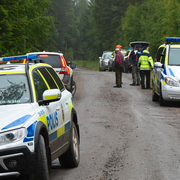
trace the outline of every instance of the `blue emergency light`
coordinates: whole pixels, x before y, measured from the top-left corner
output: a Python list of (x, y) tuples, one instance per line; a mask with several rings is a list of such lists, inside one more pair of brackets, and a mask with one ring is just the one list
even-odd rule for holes
[(36, 54), (32, 54), (34, 55), (28, 55), (30, 56), (24, 55), (20, 56), (6, 57), (2, 58), (4, 62), (5, 61), (16, 61), (24, 59), (26, 59), (30, 60), (38, 58), (38, 55)]
[(167, 37), (166, 40), (168, 42), (180, 42), (180, 37)]
[(27, 56), (15, 56), (13, 57), (7, 57), (3, 58), (3, 61), (15, 61), (27, 58)]

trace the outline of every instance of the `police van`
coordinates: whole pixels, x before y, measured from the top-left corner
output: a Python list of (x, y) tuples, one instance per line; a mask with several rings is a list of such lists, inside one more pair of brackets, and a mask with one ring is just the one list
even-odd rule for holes
[(152, 92), (152, 101), (158, 101), (158, 99), (161, 106), (162, 106), (166, 105), (168, 101), (180, 101), (180, 50), (180, 44), (177, 43), (180, 42), (180, 38), (178, 37), (167, 37), (166, 39), (166, 43), (160, 45), (158, 49), (156, 54), (153, 72), (152, 87), (153, 87)]
[(62, 167), (77, 167), (80, 161), (79, 148), (80, 137), (78, 121), (76, 110), (75, 111), (72, 95), (65, 87), (55, 70), (49, 65), (44, 63), (34, 55), (29, 55), (28, 59), (30, 60), (25, 63), (10, 63), (10, 61), (24, 60), (28, 56), (22, 56), (1, 58), (1, 62), (6, 64), (0, 65), (0, 114), (1, 118), (0, 129), (0, 178), (21, 176), (23, 175), (27, 175), (28, 179), (35, 179), (48, 180), (52, 161), (58, 158)]

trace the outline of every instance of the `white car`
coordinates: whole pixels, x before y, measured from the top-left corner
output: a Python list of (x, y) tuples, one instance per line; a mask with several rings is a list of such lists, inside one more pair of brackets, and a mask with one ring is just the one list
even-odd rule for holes
[(70, 67), (69, 64), (62, 53), (56, 52), (48, 52), (44, 51), (42, 52), (31, 52), (26, 54), (27, 56), (31, 55), (35, 55), (39, 56), (36, 58), (41, 59), (46, 63), (51, 65), (59, 75), (65, 85), (66, 89), (68, 90), (74, 95), (75, 92), (73, 84), (73, 72), (72, 68), (73, 68), (77, 67), (73, 64), (72, 63)]
[(100, 60), (99, 65), (99, 71), (104, 71), (108, 70), (108, 63), (111, 56), (113, 52), (105, 51), (104, 50), (102, 57), (99, 57)]
[[(79, 150), (80, 135), (77, 114), (74, 105), (72, 95), (65, 87), (59, 76), (50, 65), (43, 63), (39, 63), (39, 60), (29, 61), (25, 63), (16, 63), (10, 64), (8, 61), (27, 58), (28, 56), (20, 56), (16, 57), (11, 57), (3, 58), (3, 62), (8, 62), (8, 64), (0, 65), (0, 114), (1, 118), (0, 129), (0, 178), (11, 177), (26, 175), (31, 179), (35, 179), (48, 180), (52, 161), (58, 158), (62, 167), (77, 167), (80, 161)], [(30, 56), (29, 54), (28, 59), (35, 59)]]
[(152, 83), (153, 87), (152, 92), (152, 101), (157, 101), (159, 100), (161, 106), (162, 106), (166, 105), (168, 101), (180, 101), (180, 59), (179, 61), (180, 53), (180, 44), (176, 43), (177, 44), (173, 44), (176, 42), (180, 42), (180, 38), (171, 37), (167, 37), (166, 39), (166, 43), (159, 46), (159, 47), (156, 54), (153, 73), (153, 79)]

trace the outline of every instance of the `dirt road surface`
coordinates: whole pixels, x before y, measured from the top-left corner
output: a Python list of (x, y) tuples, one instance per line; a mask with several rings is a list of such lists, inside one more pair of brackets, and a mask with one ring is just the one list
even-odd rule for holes
[(81, 160), (78, 168), (72, 169), (53, 169), (50, 175), (52, 180), (100, 180), (180, 180), (180, 109), (178, 104), (170, 104), (166, 107), (160, 107), (159, 102), (152, 102), (151, 97), (151, 90), (144, 90), (137, 86), (133, 87), (128, 84), (132, 83), (131, 73), (123, 73), (123, 83), (122, 88), (112, 88), (115, 84), (115, 76), (114, 72), (100, 72), (90, 71), (83, 69), (75, 68), (75, 78), (77, 85), (77, 91), (74, 99), (75, 103), (75, 107), (78, 113), (81, 136), (81, 142), (80, 146)]
[(79, 120), (81, 141), (80, 146), (80, 153), (81, 157), (79, 167), (72, 169), (62, 169), (56, 159), (53, 163), (53, 168), (50, 173), (50, 180), (180, 180), (180, 105), (173, 103), (166, 107), (160, 107), (159, 102), (152, 102), (151, 97), (151, 90), (143, 90), (138, 86), (133, 87), (128, 84), (132, 83), (130, 73), (123, 73), (123, 81), (122, 88), (112, 88), (115, 84), (115, 76), (114, 72), (103, 72), (91, 71), (77, 67), (75, 70), (75, 79), (77, 86), (77, 90), (74, 99), (75, 107), (77, 111)]

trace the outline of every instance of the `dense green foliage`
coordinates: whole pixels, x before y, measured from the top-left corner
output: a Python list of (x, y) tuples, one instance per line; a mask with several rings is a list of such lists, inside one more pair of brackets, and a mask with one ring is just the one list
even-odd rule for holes
[(127, 0), (129, 1), (121, 0), (25, 0), (0, 0), (0, 55), (2, 56), (23, 54), (29, 51), (40, 51), (44, 50), (49, 51), (60, 51), (64, 53), (68, 60), (78, 59), (85, 60), (97, 60), (104, 50), (113, 50), (117, 44), (121, 44), (124, 49), (128, 48), (129, 42), (134, 41), (147, 41), (151, 43), (150, 51), (153, 57), (154, 57), (157, 48), (161, 43), (165, 42), (165, 37), (170, 36), (176, 37), (180, 36), (180, 16), (179, 12), (180, 8), (180, 0)]

